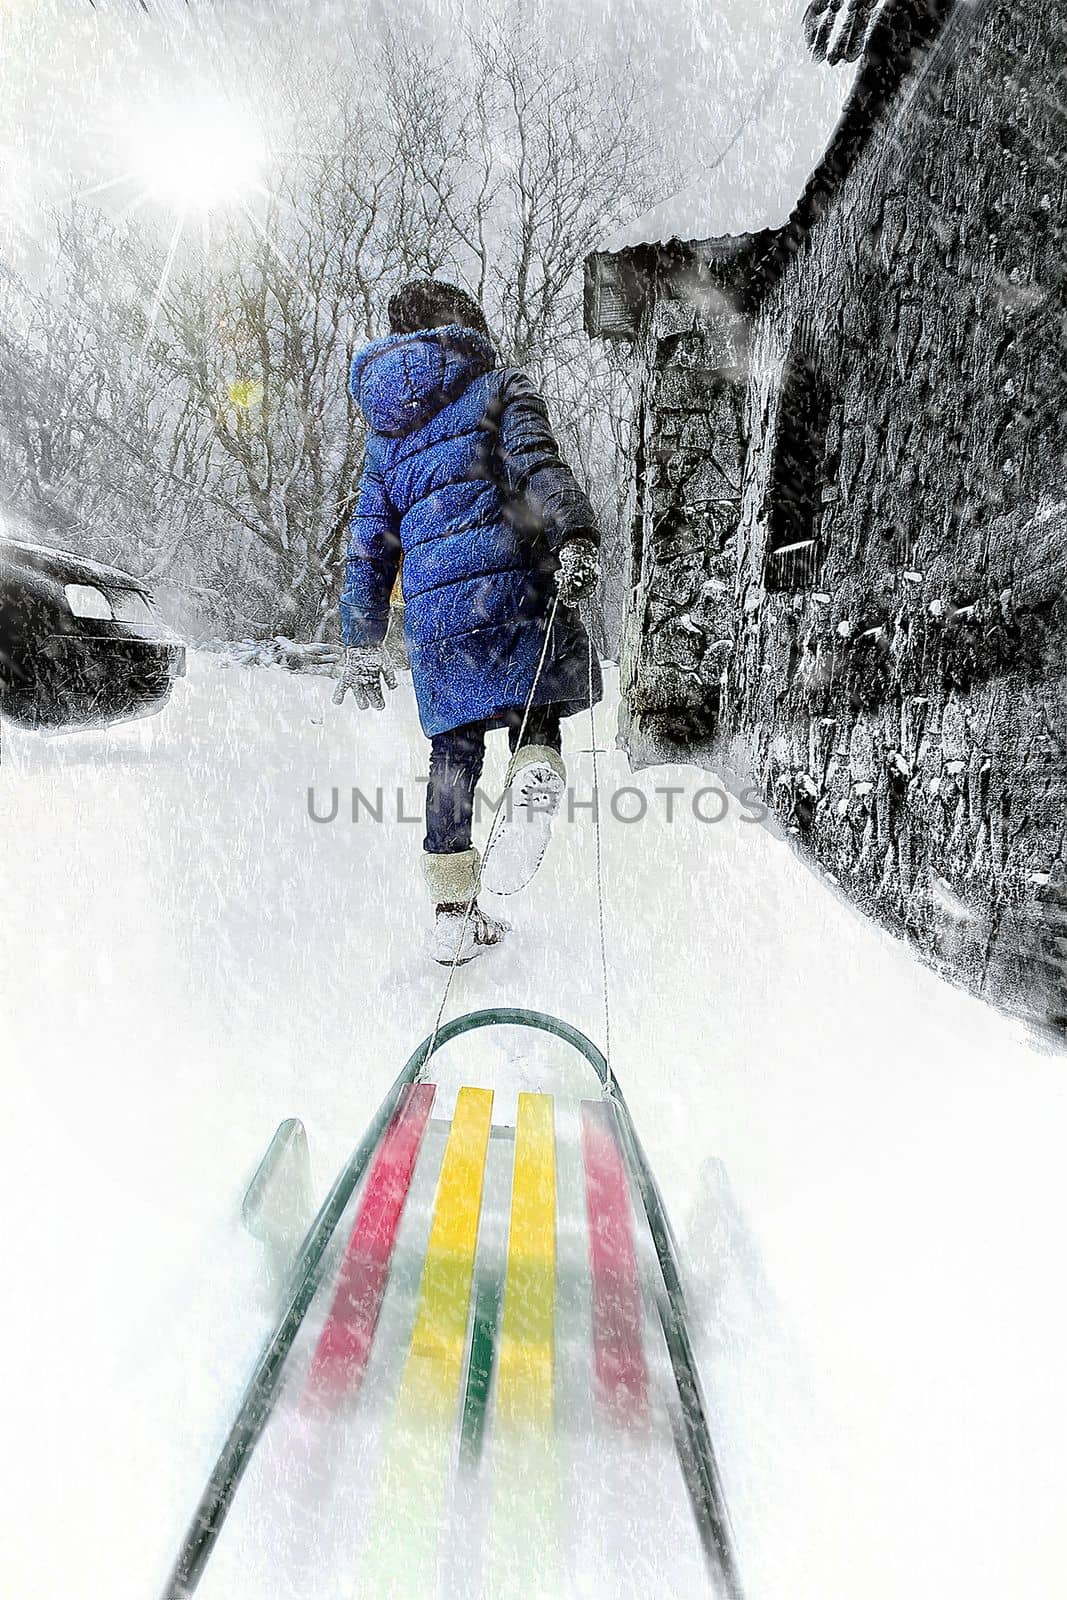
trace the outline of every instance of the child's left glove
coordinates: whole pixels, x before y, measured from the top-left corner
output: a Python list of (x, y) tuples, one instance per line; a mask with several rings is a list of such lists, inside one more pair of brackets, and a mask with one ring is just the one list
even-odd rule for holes
[(559, 568), (555, 575), (555, 581), (561, 604), (572, 607), (594, 592), (599, 578), (599, 554), (597, 545), (591, 538), (575, 537), (562, 544), (557, 553)]
[(341, 705), (347, 692), (351, 691), (359, 709), (385, 709), (381, 681), (391, 690), (396, 689), (396, 677), (392, 665), (386, 660), (382, 646), (370, 647), (348, 646), (345, 651), (341, 675), (332, 698), (334, 705)]

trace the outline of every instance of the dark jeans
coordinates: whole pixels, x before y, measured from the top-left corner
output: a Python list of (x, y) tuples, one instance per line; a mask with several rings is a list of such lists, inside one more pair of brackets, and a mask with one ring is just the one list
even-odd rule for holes
[[(470, 848), (475, 789), (483, 767), (486, 724), (472, 723), (433, 737), (426, 801), (427, 830), (423, 849), (435, 853), (454, 853)], [(542, 745), (561, 751), (560, 713), (555, 705), (531, 707), (522, 741), (523, 745)], [(516, 751), (523, 715), (522, 708), (511, 708), (503, 714), (511, 751)]]

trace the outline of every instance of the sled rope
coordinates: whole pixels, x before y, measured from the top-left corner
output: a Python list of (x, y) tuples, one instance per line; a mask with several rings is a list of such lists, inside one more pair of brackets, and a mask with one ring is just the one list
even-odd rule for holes
[(588, 685), (592, 772), (594, 837), (595, 884), (597, 903), (603, 1005), (604, 1051), (610, 1077), (611, 1071), (611, 1042), (608, 969), (606, 950), (606, 926), (598, 760), (594, 698), (594, 650), (591, 630), (587, 624), (588, 660)]
[[(489, 832), (483, 854), (483, 861), (487, 859), (497, 832), (516, 757), (521, 749), (534, 698), (544, 667), (552, 634), (553, 625), (560, 602), (557, 590), (546, 620), (544, 640), (538, 663), (525, 704), (515, 749), (508, 766), (504, 787), (491, 815)], [(466, 903), (455, 952), (449, 966), (429, 1042), (428, 1056), (433, 1053), (444, 1016), (450, 991), (462, 950), (463, 940), (478, 894), (477, 884)]]

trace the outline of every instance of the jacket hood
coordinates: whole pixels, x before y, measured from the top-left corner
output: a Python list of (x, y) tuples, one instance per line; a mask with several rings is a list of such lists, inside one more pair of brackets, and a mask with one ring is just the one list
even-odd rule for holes
[(478, 330), (454, 325), (394, 335), (372, 342), (354, 357), (350, 374), (350, 392), (359, 404), (370, 427), (380, 434), (397, 437), (413, 432), (467, 388), (474, 379), (497, 366), (496, 353), (489, 339)]

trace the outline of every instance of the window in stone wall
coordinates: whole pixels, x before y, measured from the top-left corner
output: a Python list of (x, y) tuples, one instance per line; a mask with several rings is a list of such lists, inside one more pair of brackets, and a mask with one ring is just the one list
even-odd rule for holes
[(765, 580), (767, 590), (793, 591), (813, 586), (819, 577), (824, 552), (821, 534), (823, 486), (828, 482), (826, 442), (831, 396), (811, 357), (799, 349), (790, 356), (784, 372), (777, 424), (772, 445), (772, 457), (766, 504), (768, 535)]

